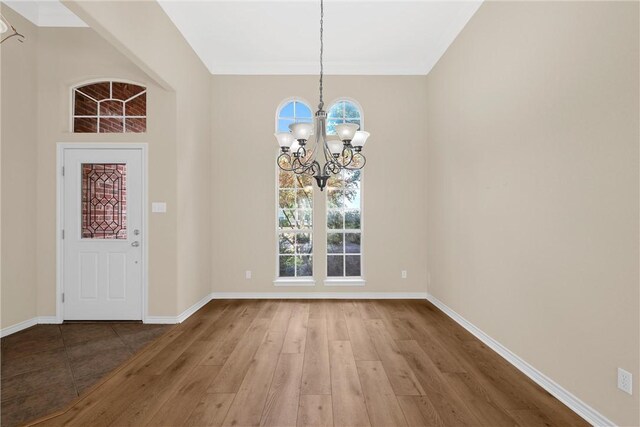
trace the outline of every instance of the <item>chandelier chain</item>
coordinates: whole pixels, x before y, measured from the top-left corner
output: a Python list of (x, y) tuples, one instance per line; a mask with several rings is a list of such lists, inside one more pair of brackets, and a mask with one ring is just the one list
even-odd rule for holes
[(323, 31), (324, 13), (323, 0), (321, 0), (320, 3), (320, 63), (320, 77), (319, 88), (320, 96), (319, 109), (322, 110), (324, 106), (323, 97), (323, 50), (324, 46), (323, 45)]

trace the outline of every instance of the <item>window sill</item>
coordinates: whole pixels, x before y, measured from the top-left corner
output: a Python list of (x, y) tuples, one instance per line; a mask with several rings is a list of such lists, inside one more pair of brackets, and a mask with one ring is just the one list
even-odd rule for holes
[(366, 280), (362, 278), (329, 278), (324, 280), (324, 286), (366, 286)]
[(278, 278), (273, 281), (273, 286), (286, 287), (311, 287), (316, 285), (315, 279), (311, 278)]

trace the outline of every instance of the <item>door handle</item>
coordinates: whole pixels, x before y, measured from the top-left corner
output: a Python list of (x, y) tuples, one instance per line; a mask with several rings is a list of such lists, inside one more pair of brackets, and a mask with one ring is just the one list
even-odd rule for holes
[(140, 246), (140, 242), (139, 241), (136, 241), (132, 242), (131, 246), (135, 247), (139, 247)]

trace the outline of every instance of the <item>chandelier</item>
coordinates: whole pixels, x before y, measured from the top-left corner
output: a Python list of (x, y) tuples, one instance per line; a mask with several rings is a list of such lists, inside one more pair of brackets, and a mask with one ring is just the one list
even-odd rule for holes
[[(335, 125), (336, 135), (326, 135), (327, 114), (324, 110), (323, 93), (323, 31), (324, 15), (323, 0), (320, 0), (320, 60), (319, 101), (318, 110), (315, 114), (315, 123), (294, 123), (289, 126), (290, 132), (279, 132), (275, 133), (281, 152), (277, 159), (277, 163), (280, 169), (300, 175), (305, 175), (314, 177), (321, 192), (326, 186), (328, 179), (344, 170), (356, 170), (361, 169), (365, 166), (366, 160), (362, 150), (369, 136), (368, 132), (358, 130), (360, 125), (352, 123), (346, 123)], [(319, 154), (321, 152), (324, 165), (320, 167)]]
[[(2, 34), (0, 40), (0, 44), (13, 37), (17, 37), (17, 40), (22, 43), (26, 37), (17, 31), (14, 26), (10, 24), (8, 20), (2, 15), (0, 15), (0, 34)], [(10, 29), (12, 33), (6, 36), (5, 37), (5, 33), (9, 32)]]

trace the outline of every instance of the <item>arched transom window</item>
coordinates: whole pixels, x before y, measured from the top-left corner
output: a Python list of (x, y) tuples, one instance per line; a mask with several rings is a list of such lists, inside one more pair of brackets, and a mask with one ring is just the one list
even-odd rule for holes
[(341, 99), (332, 104), (328, 111), (327, 128), (327, 134), (335, 134), (335, 127), (337, 124), (348, 123), (354, 123), (360, 126), (359, 130), (363, 130), (361, 109), (355, 102), (345, 99)]
[(115, 81), (101, 81), (80, 86), (73, 88), (73, 133), (146, 133), (146, 87), (131, 83)]

